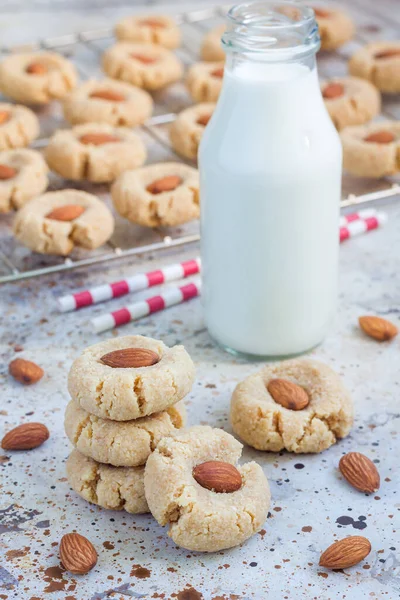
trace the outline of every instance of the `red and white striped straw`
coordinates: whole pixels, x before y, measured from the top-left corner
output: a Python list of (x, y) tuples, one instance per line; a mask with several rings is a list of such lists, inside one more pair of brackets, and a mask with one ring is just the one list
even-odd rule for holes
[(61, 312), (73, 311), (83, 307), (95, 304), (131, 293), (145, 289), (171, 281), (182, 279), (200, 272), (200, 257), (180, 263), (169, 265), (162, 269), (135, 275), (127, 279), (102, 285), (83, 291), (63, 296), (57, 299), (58, 306)]
[(92, 319), (91, 323), (97, 333), (105, 331), (162, 310), (171, 306), (182, 303), (192, 298), (199, 296), (201, 292), (201, 285), (200, 281), (195, 281), (180, 287), (172, 287), (166, 290), (160, 295), (154, 296), (145, 300), (130, 304), (118, 310), (98, 316)]
[(362, 234), (375, 229), (384, 224), (387, 220), (387, 216), (385, 213), (377, 212), (376, 211), (375, 215), (364, 218), (354, 220), (347, 223), (347, 225), (340, 227), (340, 243), (348, 239)]
[(363, 209), (357, 212), (352, 213), (340, 216), (339, 222), (339, 226), (342, 227), (354, 221), (365, 219), (376, 216), (377, 210), (373, 208), (369, 208), (367, 209)]

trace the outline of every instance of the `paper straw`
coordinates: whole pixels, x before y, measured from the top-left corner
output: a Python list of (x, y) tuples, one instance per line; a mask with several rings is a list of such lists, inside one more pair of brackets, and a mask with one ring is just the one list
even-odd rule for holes
[(384, 213), (378, 213), (378, 211), (375, 215), (370, 217), (356, 220), (350, 222), (345, 226), (340, 227), (340, 243), (348, 239), (359, 235), (375, 229), (384, 224), (387, 220), (387, 215)]
[(73, 311), (81, 308), (125, 295), (129, 293), (138, 291), (167, 282), (182, 279), (200, 272), (200, 258), (190, 260), (166, 266), (162, 269), (135, 275), (130, 278), (108, 284), (100, 285), (84, 291), (63, 296), (57, 299), (58, 306), (61, 312)]
[(357, 220), (369, 218), (377, 215), (377, 210), (373, 208), (368, 209), (364, 209), (357, 212), (344, 215), (340, 216), (339, 223), (340, 227), (346, 226), (347, 224)]
[(154, 296), (145, 300), (130, 304), (118, 310), (98, 316), (92, 319), (91, 323), (97, 333), (105, 331), (162, 310), (174, 305), (182, 303), (201, 294), (201, 285), (200, 281), (195, 281), (180, 287), (172, 287), (166, 290), (160, 295)]

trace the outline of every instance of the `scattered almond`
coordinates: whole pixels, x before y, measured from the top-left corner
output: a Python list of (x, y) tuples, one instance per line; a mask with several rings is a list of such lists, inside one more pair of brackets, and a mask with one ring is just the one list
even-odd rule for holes
[(340, 459), (339, 466), (340, 471), (347, 481), (355, 488), (363, 492), (369, 493), (376, 492), (380, 486), (380, 475), (374, 463), (369, 458), (362, 454), (357, 452), (349, 452)]
[(193, 470), (193, 477), (202, 487), (217, 493), (231, 493), (239, 490), (242, 486), (242, 478), (240, 473), (236, 467), (232, 464), (220, 461), (209, 461), (198, 465)]
[(344, 569), (355, 565), (365, 558), (371, 552), (371, 545), (368, 539), (362, 536), (350, 536), (339, 541), (335, 542), (324, 551), (321, 556), (319, 561), (319, 565), (326, 568), (335, 569)]
[(224, 67), (219, 67), (211, 72), (211, 75), (214, 77), (218, 78), (222, 78), (224, 74)]
[(26, 68), (26, 72), (30, 74), (41, 75), (46, 74), (48, 70), (46, 66), (42, 63), (36, 62), (31, 62)]
[(364, 141), (369, 142), (381, 144), (387, 144), (392, 142), (395, 140), (395, 136), (389, 131), (381, 130), (383, 131), (379, 131), (372, 133), (364, 138)]
[(1, 442), (1, 447), (6, 450), (29, 450), (37, 447), (43, 444), (49, 437), (49, 432), (46, 426), (40, 423), (25, 423), (9, 431), (3, 438)]
[(375, 60), (376, 59), (382, 59), (395, 57), (400, 56), (400, 49), (398, 48), (394, 48), (390, 49), (387, 49), (379, 52), (374, 55)]
[(135, 59), (144, 64), (151, 64), (157, 61), (159, 59), (156, 57), (152, 57), (148, 55), (133, 53), (131, 53), (130, 56)]
[(60, 559), (65, 569), (74, 574), (80, 575), (85, 574), (89, 571), (96, 565), (98, 557), (96, 550), (91, 542), (83, 536), (77, 533), (70, 533), (64, 535), (61, 539), (59, 549)]
[(80, 142), (85, 145), (102, 145), (106, 143), (119, 142), (122, 140), (114, 135), (103, 133), (89, 133), (81, 136), (79, 139)]
[(147, 18), (148, 19), (143, 19), (139, 21), (139, 25), (143, 26), (147, 26), (153, 28), (165, 28), (165, 24), (159, 20), (155, 19)]
[(210, 114), (204, 114), (199, 117), (196, 122), (201, 125), (206, 126), (210, 120), (212, 115)]
[(0, 112), (0, 125), (1, 125), (8, 121), (11, 115), (12, 114), (8, 111), (3, 111), (5, 110), (1, 111)]
[(330, 12), (326, 10), (321, 8), (313, 7), (314, 12), (316, 17), (327, 18), (331, 17), (330, 16)]
[(146, 190), (152, 194), (157, 194), (168, 191), (172, 191), (176, 189), (182, 182), (181, 176), (173, 175), (169, 175), (154, 181), (146, 187)]
[(394, 324), (387, 320), (380, 317), (374, 316), (363, 316), (359, 318), (359, 324), (362, 330), (369, 336), (379, 341), (386, 341), (390, 340), (395, 337), (398, 333), (398, 328)]
[(78, 205), (65, 205), (54, 209), (45, 216), (45, 218), (58, 221), (69, 222), (74, 220), (80, 216), (85, 212), (85, 207)]
[(94, 98), (106, 100), (116, 102), (120, 102), (125, 100), (125, 96), (117, 92), (112, 90), (107, 89), (109, 90), (103, 89), (105, 90), (99, 90), (95, 91), (90, 94), (90, 98)]
[(287, 380), (279, 378), (277, 378), (270, 381), (267, 386), (268, 391), (272, 397), (277, 403), (286, 408), (292, 410), (302, 410), (308, 405), (310, 400), (308, 394), (304, 388)]
[(17, 174), (17, 170), (12, 167), (8, 166), (9, 165), (0, 164), (0, 180), (8, 180), (13, 178)]
[(16, 358), (10, 362), (9, 367), (9, 372), (13, 378), (21, 383), (26, 385), (30, 385), (36, 383), (43, 377), (44, 373), (43, 369), (35, 363), (21, 358)]
[(324, 88), (322, 93), (324, 98), (327, 99), (334, 99), (340, 97), (344, 95), (344, 86), (341, 84), (336, 82), (332, 82), (325, 87)]
[(157, 353), (151, 350), (143, 348), (127, 348), (120, 350), (116, 350), (103, 355), (100, 359), (104, 364), (113, 368), (138, 368), (151, 366), (159, 362), (160, 358)]

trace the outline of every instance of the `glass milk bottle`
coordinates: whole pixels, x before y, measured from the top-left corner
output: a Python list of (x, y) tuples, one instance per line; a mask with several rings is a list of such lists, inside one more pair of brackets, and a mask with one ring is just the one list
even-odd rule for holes
[(203, 300), (205, 321), (211, 336), (227, 350), (253, 357), (281, 357), (300, 354), (323, 341), (335, 312), (337, 289), (338, 252), (338, 229), (342, 156), (340, 140), (325, 108), (318, 81), (315, 54), (319, 47), (319, 36), (312, 9), (295, 2), (266, 2), (238, 5), (229, 11), (227, 29), (222, 39), (226, 60), (222, 90), (214, 113), (205, 131), (199, 150)]

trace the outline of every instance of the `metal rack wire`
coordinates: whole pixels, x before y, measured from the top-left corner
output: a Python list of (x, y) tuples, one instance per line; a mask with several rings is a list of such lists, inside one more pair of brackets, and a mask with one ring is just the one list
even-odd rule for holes
[[(201, 239), (199, 233), (170, 236), (160, 233), (161, 240), (125, 249), (120, 248), (110, 241), (106, 246), (107, 250), (80, 258), (65, 258), (63, 262), (24, 270), (18, 267), (8, 255), (0, 249), (0, 264), (7, 273), (0, 276), (0, 284), (19, 281), (25, 279), (66, 271), (135, 256), (148, 252), (154, 252), (195, 243)], [(95, 43), (112, 38), (113, 32), (111, 28), (104, 28), (77, 32), (60, 36), (41, 39), (31, 44), (15, 46), (0, 47), (0, 52), (4, 54), (21, 51), (53, 50), (60, 51), (66, 48), (75, 48), (80, 45), (100, 55), (102, 50)], [(226, 7), (211, 7), (199, 10), (186, 12), (176, 15), (177, 22), (182, 25), (191, 25), (204, 32), (206, 21), (220, 18), (226, 14)], [(173, 121), (177, 115), (173, 112), (166, 112), (160, 115), (151, 117), (141, 128), (152, 140), (182, 161), (162, 135), (158, 132), (157, 128)], [(362, 195), (349, 194), (340, 204), (343, 209), (356, 205), (369, 204), (400, 194), (400, 185), (395, 183), (385, 189), (375, 190)], [(197, 55), (187, 44), (183, 43), (182, 48), (190, 62), (196, 59)], [(85, 67), (74, 62), (82, 79), (86, 79), (92, 75)], [(42, 137), (32, 144), (33, 148), (41, 149), (48, 144), (48, 137)]]

